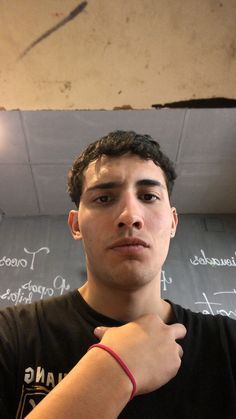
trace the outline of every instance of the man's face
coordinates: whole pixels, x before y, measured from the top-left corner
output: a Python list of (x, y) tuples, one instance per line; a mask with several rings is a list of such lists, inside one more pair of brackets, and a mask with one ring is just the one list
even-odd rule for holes
[(136, 290), (152, 281), (159, 280), (162, 266), (167, 256), (171, 234), (175, 232), (177, 224), (177, 217), (175, 209), (170, 207), (169, 199), (164, 175), (162, 169), (154, 164), (152, 160), (143, 160), (139, 156), (127, 154), (121, 157), (112, 157), (104, 156), (89, 165), (84, 174), (84, 185), (78, 215), (78, 222), (75, 237), (83, 240), (87, 264), (88, 280), (96, 281), (113, 288), (128, 290)]

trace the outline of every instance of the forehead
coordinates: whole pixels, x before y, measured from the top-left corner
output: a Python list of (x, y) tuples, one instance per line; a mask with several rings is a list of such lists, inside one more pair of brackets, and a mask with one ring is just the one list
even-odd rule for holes
[(166, 187), (165, 175), (162, 169), (151, 160), (143, 159), (137, 155), (128, 154), (117, 157), (103, 156), (95, 161), (91, 162), (84, 172), (84, 189), (99, 182), (117, 181), (121, 182), (136, 181), (147, 178), (159, 180), (162, 185)]

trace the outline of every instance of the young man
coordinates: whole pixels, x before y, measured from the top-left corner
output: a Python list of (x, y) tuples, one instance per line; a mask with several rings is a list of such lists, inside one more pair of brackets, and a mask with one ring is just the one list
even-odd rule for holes
[(69, 192), (78, 209), (69, 213), (69, 224), (74, 239), (83, 241), (87, 267), (87, 281), (81, 288), (61, 297), (39, 302), (32, 305), (2, 310), (0, 318), (1, 341), (0, 358), (1, 378), (0, 383), (1, 417), (10, 417), (36, 419), (57, 418), (107, 419), (116, 418), (184, 418), (188, 419), (221, 418), (228, 419), (236, 417), (236, 323), (232, 319), (197, 314), (162, 299), (160, 293), (160, 281), (161, 269), (167, 256), (170, 240), (175, 234), (178, 220), (176, 210), (170, 204), (169, 197), (175, 177), (173, 166), (167, 157), (163, 155), (158, 144), (151, 137), (129, 132), (116, 131), (90, 145), (75, 162), (69, 177)]

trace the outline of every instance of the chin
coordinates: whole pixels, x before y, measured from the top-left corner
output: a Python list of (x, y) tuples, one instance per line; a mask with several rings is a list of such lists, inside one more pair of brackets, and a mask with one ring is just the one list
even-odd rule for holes
[(152, 274), (147, 272), (146, 270), (143, 272), (133, 270), (131, 272), (127, 272), (127, 268), (126, 271), (122, 270), (116, 275), (113, 274), (110, 282), (110, 286), (112, 284), (114, 288), (116, 288), (125, 291), (137, 291), (146, 286), (154, 281), (155, 281), (155, 275)]

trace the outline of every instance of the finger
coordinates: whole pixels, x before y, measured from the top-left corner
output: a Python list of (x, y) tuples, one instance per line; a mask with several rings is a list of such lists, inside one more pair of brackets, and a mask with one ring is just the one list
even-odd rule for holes
[(104, 326), (100, 326), (94, 329), (94, 333), (97, 338), (101, 340), (106, 332), (109, 328)]
[(175, 339), (180, 339), (184, 338), (187, 332), (186, 328), (181, 324), (177, 323), (171, 326), (174, 327), (175, 335)]
[(179, 357), (182, 358), (183, 356), (183, 350), (181, 346), (181, 345), (178, 344), (179, 353)]

